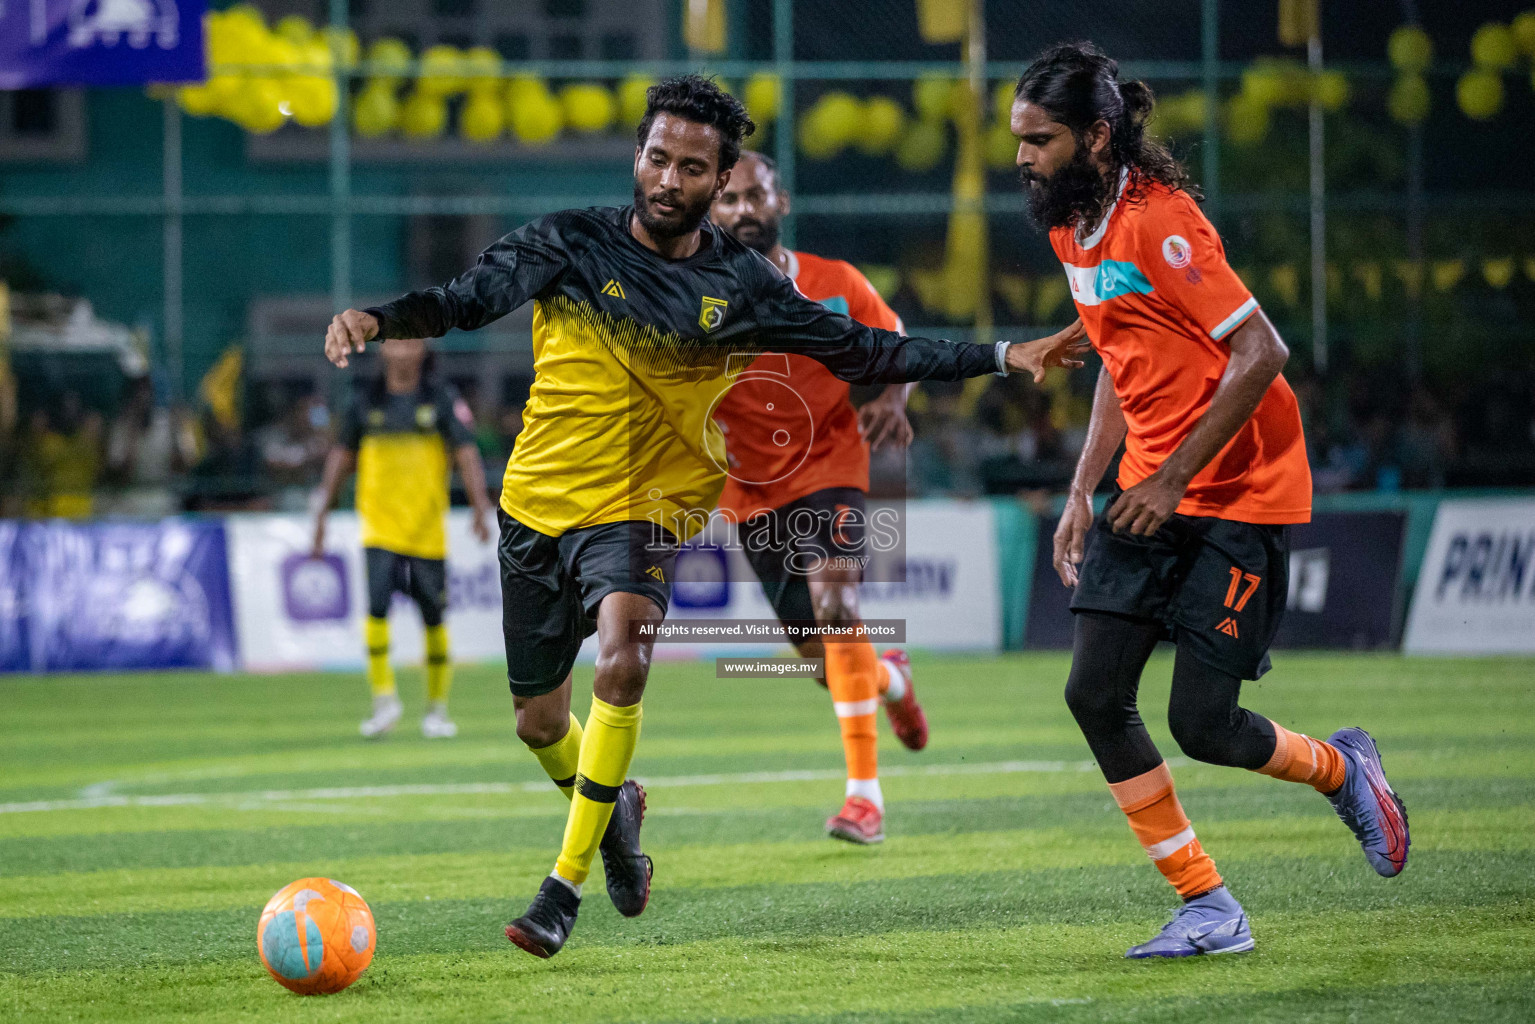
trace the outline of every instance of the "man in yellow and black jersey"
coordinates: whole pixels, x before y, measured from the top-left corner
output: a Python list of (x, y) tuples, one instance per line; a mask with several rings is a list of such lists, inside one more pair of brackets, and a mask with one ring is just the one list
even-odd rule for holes
[[(653, 867), (638, 845), (645, 795), (627, 775), (637, 738), (655, 628), (667, 612), (675, 548), (705, 524), (721, 493), (727, 465), (724, 442), (710, 412), (739, 373), (764, 349), (805, 354), (853, 384), (967, 377), (1025, 370), (1042, 379), (1046, 365), (1075, 365), (1070, 344), (1054, 338), (1024, 344), (984, 346), (911, 337), (864, 325), (804, 297), (770, 262), (706, 220), (754, 126), (740, 103), (706, 79), (684, 75), (652, 87), (637, 134), (633, 206), (560, 211), (521, 227), (482, 253), (475, 267), (445, 286), (411, 293), (379, 308), (346, 311), (332, 320), (324, 348), (337, 366), (379, 338), (441, 336), (451, 329), (476, 330), (532, 300), (535, 379), (502, 489), (500, 549), (505, 643), (519, 736), (572, 801), (560, 856), (527, 912), (505, 928), (508, 939), (541, 958), (559, 952), (572, 929), (592, 859), (601, 847), (610, 899), (626, 917), (644, 911)], [(583, 638), (596, 632), (599, 646), (592, 709), (584, 730), (570, 713), (571, 668)]]
[(418, 604), (425, 630), (427, 709), (420, 726), (426, 739), (452, 738), (458, 729), (446, 712), (452, 669), (444, 614), (447, 604), (445, 515), (449, 506), (450, 451), (474, 510), (473, 528), (479, 541), (488, 541), (491, 508), (467, 405), (449, 384), (434, 377), (425, 340), (395, 338), (382, 346), (383, 376), (359, 386), (341, 419), (340, 436), (327, 461), (316, 501), (313, 552), (318, 558), (324, 551), (326, 516), (346, 475), (357, 470), (356, 504), (365, 555), (369, 605), (365, 628), (368, 676), (373, 698), (372, 715), (359, 726), (364, 738), (379, 737), (397, 725), (402, 710), (389, 657), (389, 607), (394, 593), (401, 592)]

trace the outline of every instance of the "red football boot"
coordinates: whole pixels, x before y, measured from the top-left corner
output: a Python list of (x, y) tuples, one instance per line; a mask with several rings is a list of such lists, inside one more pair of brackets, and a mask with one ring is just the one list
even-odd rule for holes
[(826, 825), (828, 834), (832, 837), (863, 845), (875, 844), (883, 841), (885, 837), (882, 830), (882, 811), (872, 802), (862, 797), (850, 796), (839, 813), (828, 819)]
[(910, 750), (921, 751), (928, 742), (929, 732), (925, 713), (915, 697), (909, 657), (903, 650), (891, 649), (881, 654), (881, 660), (895, 668), (904, 678), (906, 685), (905, 693), (901, 699), (893, 702), (883, 702), (892, 730), (901, 743)]

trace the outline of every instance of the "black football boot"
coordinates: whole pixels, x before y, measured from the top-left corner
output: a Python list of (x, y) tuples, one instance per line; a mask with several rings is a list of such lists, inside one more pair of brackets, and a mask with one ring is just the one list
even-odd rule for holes
[(619, 789), (610, 821), (599, 846), (604, 864), (607, 890), (614, 907), (625, 917), (637, 917), (647, 908), (654, 863), (640, 849), (640, 831), (646, 807), (645, 789), (632, 779), (624, 782)]
[(526, 913), (506, 926), (505, 933), (508, 939), (524, 950), (538, 957), (547, 959), (561, 950), (573, 927), (579, 910), (580, 899), (569, 886), (552, 877), (546, 877)]

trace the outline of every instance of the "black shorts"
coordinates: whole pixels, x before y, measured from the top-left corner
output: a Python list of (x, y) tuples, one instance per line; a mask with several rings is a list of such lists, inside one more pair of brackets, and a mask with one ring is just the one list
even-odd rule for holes
[(778, 508), (760, 513), (737, 526), (741, 545), (781, 623), (814, 624), (815, 618), (808, 582), (810, 574), (829, 560), (851, 560), (861, 571), (866, 557), (866, 493), (855, 488), (828, 488), (814, 492)]
[(1072, 612), (1099, 611), (1164, 622), (1169, 638), (1204, 662), (1240, 678), (1257, 679), (1270, 669), (1268, 650), (1282, 620), (1288, 594), (1288, 527), (1175, 514), (1150, 538), (1112, 531), (1101, 514), (1090, 531), (1078, 584), (1070, 605)]
[(570, 672), (583, 641), (596, 631), (598, 608), (603, 598), (613, 592), (640, 594), (651, 599), (664, 613), (668, 610), (677, 543), (673, 533), (648, 521), (627, 521), (576, 529), (557, 537), (542, 534), (498, 510), (500, 529), (498, 555), (503, 602), (503, 629), (510, 689), (515, 696), (536, 697), (558, 688)]
[(447, 604), (447, 576), (444, 560), (415, 557), (375, 547), (367, 547), (365, 553), (369, 615), (375, 618), (386, 618), (393, 595), (396, 591), (412, 599), (418, 606), (425, 626), (434, 626), (442, 623)]

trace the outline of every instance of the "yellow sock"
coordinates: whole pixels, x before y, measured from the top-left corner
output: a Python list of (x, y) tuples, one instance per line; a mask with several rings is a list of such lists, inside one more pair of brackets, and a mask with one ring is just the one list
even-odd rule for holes
[(610, 819), (618, 791), (626, 778), (640, 730), (642, 711), (640, 703), (626, 707), (614, 706), (594, 697), (582, 742), (576, 781), (562, 847), (554, 869), (560, 876), (579, 886), (587, 879), (592, 860)]
[(425, 642), (426, 656), (425, 661), (427, 700), (436, 703), (446, 703), (451, 688), (453, 670), (449, 650), (449, 641), (446, 624), (440, 623), (434, 626), (425, 626)]
[(567, 733), (553, 744), (540, 748), (529, 748), (554, 783), (567, 798), (571, 798), (574, 790), (583, 735), (583, 728), (572, 712), (569, 716), (569, 727)]
[(373, 697), (392, 695), (396, 690), (393, 670), (389, 660), (390, 630), (387, 618), (375, 618), (370, 616), (365, 619), (365, 640), (367, 656), (367, 674)]

